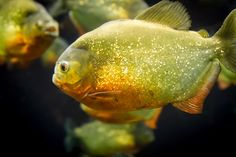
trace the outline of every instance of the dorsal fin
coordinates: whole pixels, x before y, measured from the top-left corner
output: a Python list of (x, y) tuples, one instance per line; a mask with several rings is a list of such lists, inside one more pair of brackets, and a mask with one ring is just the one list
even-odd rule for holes
[(187, 100), (182, 102), (175, 103), (172, 105), (183, 111), (192, 114), (199, 114), (201, 113), (203, 108), (203, 104), (206, 98), (214, 84), (218, 77), (220, 71), (220, 67), (218, 62), (213, 62), (215, 63), (212, 63), (211, 67), (207, 72), (207, 73), (203, 79), (202, 80), (202, 85), (199, 89), (195, 96)]
[(184, 6), (180, 3), (176, 1), (177, 2), (173, 2), (166, 0), (162, 0), (162, 1), (151, 7), (136, 17), (135, 19), (140, 20), (142, 20), (150, 22), (157, 23), (168, 26), (175, 29), (182, 30), (188, 30), (191, 26), (191, 21), (189, 16)]
[(204, 38), (208, 38), (209, 36), (209, 32), (208, 34), (207, 30), (203, 29), (201, 29), (197, 32)]

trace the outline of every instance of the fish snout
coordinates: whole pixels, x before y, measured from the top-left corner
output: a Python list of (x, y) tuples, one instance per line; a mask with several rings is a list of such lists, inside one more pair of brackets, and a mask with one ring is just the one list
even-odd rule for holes
[(57, 75), (55, 74), (53, 74), (52, 81), (56, 86), (60, 88), (61, 86), (61, 84), (59, 80)]
[(44, 26), (44, 30), (45, 34), (55, 37), (58, 37), (59, 35), (59, 27), (57, 22), (54, 21), (52, 22), (47, 23), (45, 27)]

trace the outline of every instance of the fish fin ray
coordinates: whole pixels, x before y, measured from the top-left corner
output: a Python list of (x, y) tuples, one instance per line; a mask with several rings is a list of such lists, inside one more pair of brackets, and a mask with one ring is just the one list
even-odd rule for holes
[(203, 78), (201, 83), (202, 85), (197, 92), (196, 95), (189, 99), (185, 101), (181, 102), (173, 103), (173, 107), (174, 106), (182, 111), (192, 114), (198, 114), (202, 113), (203, 106), (204, 102), (210, 91), (213, 87), (218, 77), (218, 75), (220, 71), (220, 67), (218, 61), (217, 62), (213, 62), (210, 69), (208, 70), (206, 74)]
[(184, 6), (179, 2), (173, 2), (166, 0), (164, 0), (160, 2), (146, 10), (136, 17), (135, 19), (140, 20), (142, 20), (150, 22), (162, 24), (170, 27), (175, 29), (182, 30), (188, 30), (191, 26), (191, 22), (190, 17), (187, 12)]

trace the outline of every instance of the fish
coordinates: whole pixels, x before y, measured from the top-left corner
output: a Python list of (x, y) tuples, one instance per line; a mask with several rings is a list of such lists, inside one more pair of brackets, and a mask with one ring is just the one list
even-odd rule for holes
[(185, 8), (180, 2), (174, 1), (163, 0), (148, 9), (140, 14), (134, 19), (111, 21), (80, 37), (67, 48), (59, 58), (55, 66), (54, 73), (52, 79), (53, 83), (63, 92), (92, 109), (114, 112), (126, 112), (144, 109), (150, 109), (163, 107), (170, 104), (182, 111), (192, 114), (198, 114), (202, 113), (204, 102), (216, 81), (219, 75), (222, 63), (229, 71), (236, 72), (236, 19), (236, 9), (232, 11), (226, 18), (220, 29), (211, 37), (206, 37), (206, 33), (203, 31), (198, 32), (189, 30), (191, 23), (190, 17)]
[(118, 153), (123, 153), (132, 154), (136, 152), (153, 141), (155, 138), (153, 130), (147, 127), (142, 123), (120, 124), (119, 125), (115, 124), (111, 124), (105, 123), (95, 120), (86, 123), (81, 126), (71, 126), (67, 121), (66, 128), (66, 133), (67, 131), (65, 142), (66, 150), (72, 151), (74, 147), (78, 147), (82, 149), (86, 154), (93, 156), (112, 156)]
[(80, 34), (83, 34), (96, 28), (106, 22), (117, 19), (124, 19), (133, 18), (138, 14), (144, 10), (147, 9), (148, 5), (142, 0), (118, 0), (120, 1), (114, 0), (98, 0), (94, 1), (88, 0), (59, 0), (51, 7), (50, 12), (52, 15), (56, 17), (65, 12), (69, 12), (69, 16), (72, 22), (77, 29)]
[(1, 35), (0, 44), (0, 64), (10, 63), (11, 64), (22, 64), (30, 62), (40, 57), (44, 51), (48, 48), (53, 41), (58, 35), (58, 24), (48, 13), (43, 6), (38, 3), (31, 0), (10, 0), (6, 1), (0, 0), (0, 37)]
[(221, 66), (221, 71), (218, 78), (218, 85), (221, 90), (224, 90), (228, 88), (232, 85), (236, 85), (236, 73), (232, 72), (222, 65)]
[(45, 53), (44, 52), (41, 58), (42, 62), (45, 67), (53, 67), (55, 64), (58, 58), (62, 53), (68, 46), (68, 44), (65, 40), (60, 37), (58, 37), (58, 39), (57, 37), (48, 49), (47, 49)]
[(157, 128), (157, 123), (159, 118), (162, 111), (162, 108), (152, 109), (146, 109), (134, 111), (126, 112), (110, 112), (99, 110), (95, 110), (83, 104), (79, 104), (81, 105), (81, 109), (91, 117), (95, 118), (97, 120), (108, 123), (115, 124), (124, 124), (138, 122), (144, 122), (144, 124), (150, 128), (155, 129)]

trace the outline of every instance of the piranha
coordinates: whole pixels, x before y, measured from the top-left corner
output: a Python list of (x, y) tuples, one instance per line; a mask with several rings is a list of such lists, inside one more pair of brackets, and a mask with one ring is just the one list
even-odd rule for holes
[(22, 64), (27, 63), (41, 56), (41, 55), (50, 45), (53, 42), (54, 38), (58, 36), (58, 24), (47, 12), (44, 7), (37, 3), (31, 0), (10, 0), (6, 1), (0, 0), (0, 59), (0, 63), (5, 63)]
[(98, 0), (94, 1), (88, 0), (59, 0), (51, 7), (50, 11), (52, 15), (57, 16), (68, 10), (69, 10), (69, 16), (71, 20), (77, 29), (81, 34), (85, 34), (84, 33), (92, 30), (105, 23), (106, 22), (118, 19), (124, 19), (133, 18), (142, 11), (146, 9), (147, 9), (148, 5), (142, 0)]
[(99, 120), (107, 123), (118, 124), (124, 124), (138, 122), (144, 121), (145, 125), (153, 129), (157, 128), (157, 122), (160, 116), (162, 109), (163, 108), (151, 109), (146, 109), (133, 111), (127, 112), (111, 112), (99, 110), (95, 110), (83, 104), (81, 104), (81, 109), (89, 115), (97, 120)]
[(113, 112), (126, 112), (136, 110), (158, 108), (162, 107), (170, 103), (179, 109), (188, 113), (195, 114), (201, 113), (203, 108), (203, 103), (217, 79), (220, 71), (220, 64), (223, 64), (229, 71), (236, 72), (236, 10), (233, 10), (228, 16), (219, 30), (211, 37), (206, 37), (206, 33), (191, 31), (189, 30), (191, 23), (189, 16), (181, 3), (163, 0), (142, 13), (132, 20), (118, 20), (109, 22), (90, 32), (82, 36), (69, 46), (59, 58), (56, 64), (53, 79), (54, 84), (67, 94), (92, 109)]
[(120, 125), (104, 123), (99, 121), (91, 121), (79, 127), (72, 127), (67, 122), (66, 129), (67, 135), (65, 141), (65, 146), (68, 151), (72, 151), (73, 148), (80, 147), (86, 154), (94, 156), (105, 156), (112, 157), (118, 153), (123, 153), (132, 154), (136, 152), (153, 141), (154, 141), (154, 134), (152, 130), (144, 125), (143, 123), (121, 124)]
[(54, 66), (58, 58), (68, 46), (68, 43), (63, 39), (59, 37), (54, 40), (54, 41), (51, 45), (42, 56), (42, 61), (43, 65), (47, 66), (52, 67)]

